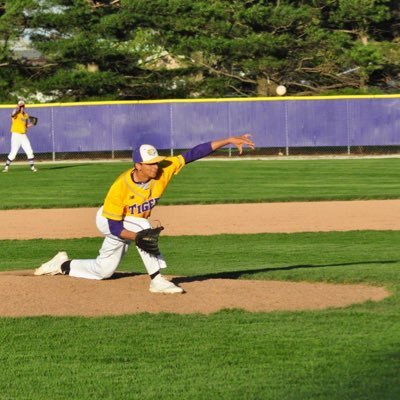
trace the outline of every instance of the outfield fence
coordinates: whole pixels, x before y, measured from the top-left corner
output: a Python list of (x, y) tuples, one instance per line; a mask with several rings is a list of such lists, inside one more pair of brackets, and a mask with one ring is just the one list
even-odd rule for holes
[[(300, 98), (291, 97), (283, 98), (223, 99), (190, 100), (105, 102), (34, 105), (27, 104), (27, 112), (39, 119), (38, 125), (29, 129), (30, 139), (37, 159), (59, 160), (72, 159), (129, 158), (133, 149), (143, 143), (153, 144), (164, 154), (173, 154), (203, 142), (231, 135), (251, 133), (258, 148), (251, 154), (259, 156), (279, 155), (338, 154), (400, 154), (400, 95), (386, 96), (352, 96)], [(0, 110), (0, 153), (5, 157), (10, 149), (10, 128), (12, 105), (1, 105)], [(231, 156), (231, 148), (220, 150), (216, 155)], [(20, 153), (19, 158), (24, 159), (25, 155)]]

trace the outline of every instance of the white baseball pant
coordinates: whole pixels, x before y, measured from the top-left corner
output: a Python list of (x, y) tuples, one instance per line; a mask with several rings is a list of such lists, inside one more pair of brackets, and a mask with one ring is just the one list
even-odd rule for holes
[[(115, 236), (110, 233), (107, 219), (101, 215), (103, 207), (98, 210), (96, 217), (96, 225), (99, 230), (105, 237), (102, 246), (96, 259), (75, 259), (71, 261), (69, 275), (74, 277), (99, 280), (111, 277), (118, 267), (123, 257), (127, 251), (131, 242), (125, 241)], [(154, 256), (142, 250), (136, 246), (149, 276), (163, 268), (167, 267), (166, 263), (162, 256)], [(124, 227), (129, 230), (136, 232), (144, 229), (151, 228), (151, 224), (147, 219), (134, 217), (129, 217), (129, 220), (124, 220)]]
[(23, 134), (12, 132), (11, 141), (11, 149), (8, 158), (11, 162), (12, 161), (14, 160), (20, 148), (21, 147), (22, 147), (28, 159), (32, 159), (34, 158), (34, 154), (28, 137), (27, 134)]

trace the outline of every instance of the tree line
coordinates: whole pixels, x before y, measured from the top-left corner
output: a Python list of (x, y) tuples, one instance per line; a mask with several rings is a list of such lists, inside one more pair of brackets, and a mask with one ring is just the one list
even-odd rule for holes
[[(278, 85), (286, 86), (288, 95), (302, 96), (309, 95), (398, 93), (400, 86), (400, 2), (394, 0), (184, 0), (0, 0), (0, 98), (2, 102), (14, 101), (18, 96), (34, 101), (140, 100), (178, 98), (242, 97), (274, 96)], [(18, 54), (15, 47), (22, 41), (37, 52), (35, 57)]]

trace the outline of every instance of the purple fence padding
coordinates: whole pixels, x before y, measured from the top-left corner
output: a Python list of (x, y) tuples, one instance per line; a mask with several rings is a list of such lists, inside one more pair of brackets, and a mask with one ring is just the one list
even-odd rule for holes
[(342, 100), (316, 101), (308, 100), (310, 101), (302, 101), (299, 103), (294, 101), (287, 103), (288, 108), (287, 112), (288, 116), (287, 127), (289, 137), (288, 142), (289, 147), (312, 147), (335, 146), (347, 146), (348, 140), (348, 133), (346, 113), (347, 102)]
[(161, 104), (146, 104), (122, 105), (117, 105), (119, 119), (113, 118), (113, 122), (112, 127), (114, 135), (114, 150), (121, 150), (132, 149), (144, 143), (151, 144), (161, 149), (167, 149), (171, 148), (171, 120), (170, 103)]
[(86, 106), (74, 107), (60, 107), (54, 108), (53, 117), (54, 122), (55, 152), (61, 152), (100, 151), (112, 148), (111, 119), (111, 113), (108, 105), (96, 106), (98, 105)]
[[(230, 134), (251, 133), (254, 139), (259, 147), (285, 147), (287, 141), (286, 136), (287, 132), (286, 127), (286, 112), (287, 102), (279, 101), (262, 101), (257, 102), (233, 102), (229, 104), (230, 126)], [(266, 144), (260, 146), (258, 143)]]
[(197, 144), (227, 136), (230, 134), (229, 125), (229, 104), (216, 102), (210, 103), (177, 103), (172, 106), (172, 142), (173, 148), (184, 149), (190, 148)]
[(379, 146), (383, 144), (388, 145), (400, 145), (400, 99), (395, 99), (384, 99), (384, 101), (377, 99), (365, 99), (356, 103), (353, 102), (349, 104), (349, 117), (350, 145), (353, 146), (369, 146), (367, 145)]
[[(30, 128), (29, 133), (35, 153), (130, 150), (143, 143), (150, 143), (160, 149), (188, 149), (199, 143), (231, 135), (251, 133), (258, 147), (387, 146), (400, 144), (400, 98), (363, 98), (324, 99), (284, 99), (275, 101), (261, 100), (247, 101), (161, 102), (81, 105), (73, 104), (62, 106), (27, 106), (27, 113), (40, 118), (37, 126)], [(0, 154), (8, 154), (10, 147), (10, 115), (13, 107), (0, 108)]]

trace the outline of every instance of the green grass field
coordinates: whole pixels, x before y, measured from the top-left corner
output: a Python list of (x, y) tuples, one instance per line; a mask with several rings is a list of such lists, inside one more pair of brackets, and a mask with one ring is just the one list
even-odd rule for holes
[[(330, 200), (379, 199), (400, 198), (399, 172), (400, 168), (400, 159), (394, 159), (267, 161), (243, 161), (237, 162), (213, 161), (191, 163), (174, 178), (162, 199), (160, 204), (187, 204), (298, 201)], [(101, 205), (109, 187), (117, 176), (130, 167), (130, 163), (115, 162), (117, 163), (67, 164), (38, 164), (38, 174), (32, 174), (26, 165), (12, 166), (9, 173), (0, 175), (0, 209), (21, 208), (85, 207)]]
[[(223, 278), (355, 283), (385, 286), (392, 294), (382, 302), (368, 302), (344, 308), (315, 311), (252, 313), (239, 310), (225, 310), (209, 315), (140, 314), (115, 317), (87, 318), (34, 317), (30, 318), (0, 318), (0, 399), (294, 399), (341, 400), (346, 399), (391, 400), (400, 398), (400, 231), (315, 232), (314, 233), (161, 237), (161, 246), (169, 264), (168, 273), (199, 280)], [(284, 161), (207, 162), (190, 165), (171, 183), (164, 204), (181, 202), (246, 201), (278, 201), (332, 199), (400, 198), (398, 180), (399, 160)], [(0, 176), (0, 190), (3, 208), (97, 205), (101, 202), (110, 183), (127, 165), (112, 163), (68, 166), (57, 169), (51, 165), (43, 165), (36, 176), (19, 166), (5, 177)], [(96, 256), (102, 238), (64, 240), (0, 240), (0, 270), (34, 268), (62, 248), (75, 258)], [(137, 254), (132, 248), (121, 265), (121, 270), (145, 272)], [(19, 189), (10, 194), (11, 183)], [(245, 192), (235, 190), (242, 185)]]

